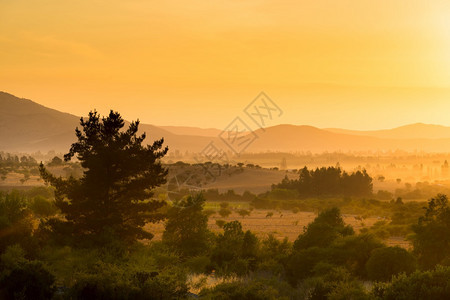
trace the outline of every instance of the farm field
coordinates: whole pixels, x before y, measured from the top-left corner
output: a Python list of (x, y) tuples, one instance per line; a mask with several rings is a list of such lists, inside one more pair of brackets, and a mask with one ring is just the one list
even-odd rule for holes
[[(243, 217), (234, 211), (227, 217), (222, 217), (217, 213), (210, 216), (208, 222), (208, 228), (213, 232), (218, 233), (222, 231), (220, 227), (216, 225), (216, 220), (222, 220), (229, 222), (236, 220), (241, 222), (244, 231), (249, 230), (256, 234), (260, 238), (264, 238), (271, 234), (280, 240), (287, 237), (290, 242), (295, 241), (299, 234), (303, 232), (303, 227), (312, 222), (317, 215), (315, 212), (301, 212), (295, 213), (289, 210), (254, 209), (249, 216)], [(346, 224), (351, 225), (357, 234), (363, 228), (368, 228), (383, 218), (379, 217), (369, 217), (362, 220), (358, 215), (343, 214), (343, 218)], [(155, 234), (154, 240), (161, 240), (164, 227), (162, 222), (157, 224), (148, 224), (145, 229)], [(411, 244), (402, 237), (392, 237), (385, 241), (389, 246), (400, 246), (407, 249), (411, 248)], [(208, 202), (205, 206), (206, 209), (216, 208), (218, 211), (218, 203), (214, 202)], [(237, 209), (248, 209), (248, 203), (240, 203), (232, 206)], [(274, 215), (269, 217), (270, 212)]]

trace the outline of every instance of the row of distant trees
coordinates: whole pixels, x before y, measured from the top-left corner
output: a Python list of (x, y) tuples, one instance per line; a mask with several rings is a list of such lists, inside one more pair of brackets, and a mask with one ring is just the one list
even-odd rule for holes
[(38, 164), (36, 160), (31, 156), (24, 155), (20, 157), (17, 155), (13, 155), (9, 153), (0, 153), (0, 166), (9, 167), (30, 167), (37, 166)]
[(297, 190), (300, 197), (325, 196), (335, 196), (339, 195), (348, 196), (367, 196), (372, 194), (373, 188), (372, 179), (365, 170), (361, 171), (357, 171), (350, 174), (342, 170), (338, 167), (327, 167), (317, 168), (314, 170), (310, 170), (305, 166), (300, 172), (299, 178), (294, 180), (290, 179), (286, 176), (281, 183), (272, 186), (273, 189), (280, 189)]

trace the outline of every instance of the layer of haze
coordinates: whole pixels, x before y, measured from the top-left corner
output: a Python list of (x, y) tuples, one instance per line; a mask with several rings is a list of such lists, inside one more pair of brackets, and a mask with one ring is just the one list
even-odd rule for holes
[(140, 118), (144, 123), (224, 128), (262, 90), (266, 91), (284, 111), (284, 115), (273, 123), (307, 124), (320, 127), (337, 127), (359, 129), (387, 128), (417, 122), (450, 125), (450, 5), (447, 1), (351, 0), (331, 1), (236, 1), (151, 1), (147, 0), (111, 1), (0, 0), (0, 89), (60, 110), (83, 116), (94, 107), (104, 114), (110, 107), (118, 110), (128, 119)]

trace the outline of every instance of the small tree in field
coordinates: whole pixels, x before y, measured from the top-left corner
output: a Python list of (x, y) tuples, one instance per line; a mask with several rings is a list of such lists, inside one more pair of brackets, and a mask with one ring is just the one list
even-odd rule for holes
[(146, 133), (137, 136), (139, 121), (132, 122), (126, 130), (120, 130), (126, 125), (119, 113), (111, 111), (107, 117), (100, 118), (98, 112), (90, 112), (88, 119), (80, 121), (82, 131), (76, 128), (77, 143), (72, 144), (69, 152), (63, 157), (67, 161), (76, 156), (85, 170), (81, 179), (56, 177), (47, 171), (43, 164), (40, 165), (40, 172), (43, 179), (55, 187), (55, 204), (60, 210), (64, 216), (65, 220), (53, 219), (47, 223), (51, 230), (77, 237), (89, 237), (99, 243), (103, 242), (102, 238), (118, 238), (128, 241), (133, 241), (137, 239), (152, 238), (152, 234), (142, 228), (146, 223), (160, 221), (164, 216), (156, 211), (166, 203), (162, 201), (151, 200), (152, 189), (166, 182), (167, 170), (162, 167), (159, 160), (169, 151), (167, 147), (162, 149), (163, 139), (154, 141), (152, 145), (142, 146)]
[(211, 235), (208, 229), (208, 217), (203, 210), (205, 202), (206, 201), (202, 194), (196, 194), (198, 195), (188, 196), (187, 198), (180, 201), (174, 206), (169, 209), (167, 216), (167, 222), (165, 226), (165, 230), (162, 237), (163, 241), (184, 256), (193, 256), (202, 254), (208, 250), (210, 237)]
[(244, 209), (240, 209), (238, 212), (240, 216), (244, 218), (246, 216), (250, 216), (251, 212), (250, 214), (250, 211)]

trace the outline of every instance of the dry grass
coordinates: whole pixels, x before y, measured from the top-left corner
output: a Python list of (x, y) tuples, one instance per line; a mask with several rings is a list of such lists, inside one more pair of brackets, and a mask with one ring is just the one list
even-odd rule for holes
[[(217, 213), (209, 217), (208, 226), (210, 230), (217, 233), (223, 230), (216, 225), (216, 220), (224, 220), (227, 222), (238, 220), (242, 225), (244, 230), (249, 230), (256, 234), (259, 238), (266, 238), (270, 233), (280, 240), (286, 237), (292, 242), (303, 232), (303, 228), (314, 220), (317, 214), (312, 212), (300, 212), (296, 213), (286, 210), (279, 210), (256, 209), (251, 212), (250, 216), (243, 217), (234, 211), (230, 216), (223, 218)], [(360, 216), (354, 215), (344, 214), (343, 218), (346, 224), (350, 224), (357, 233), (363, 228), (368, 228), (381, 219), (377, 217), (370, 217), (362, 220)], [(400, 246), (406, 248), (410, 248), (410, 243), (402, 237), (393, 237), (385, 241), (389, 246)], [(155, 234), (155, 240), (160, 240), (164, 229), (163, 223), (147, 225), (146, 229)], [(270, 212), (274, 213), (272, 217), (266, 217)]]

